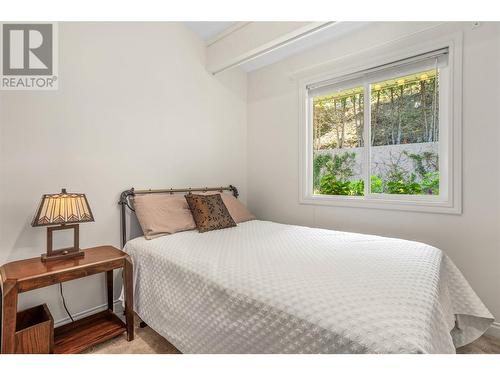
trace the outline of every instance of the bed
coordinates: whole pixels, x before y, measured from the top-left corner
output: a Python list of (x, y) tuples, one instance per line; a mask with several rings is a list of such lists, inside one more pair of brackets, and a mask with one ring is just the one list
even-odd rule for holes
[(150, 240), (138, 237), (127, 242), (124, 249), (131, 256), (134, 266), (135, 312), (153, 329), (167, 339), (183, 353), (455, 353), (455, 349), (474, 340), (484, 333), (494, 319), (453, 263), (442, 251), (426, 244), (398, 239), (290, 225), (258, 220), (252, 220), (231, 228), (202, 233), (187, 231)]

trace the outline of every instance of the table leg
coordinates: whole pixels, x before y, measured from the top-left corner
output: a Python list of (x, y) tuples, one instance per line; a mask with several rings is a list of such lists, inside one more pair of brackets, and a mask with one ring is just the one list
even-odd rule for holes
[(129, 256), (127, 256), (124, 261), (123, 278), (124, 291), (125, 303), (125, 312), (127, 331), (127, 340), (131, 342), (134, 338), (134, 330), (133, 293), (133, 272), (132, 263)]
[(106, 272), (106, 276), (107, 294), (108, 309), (113, 312), (114, 302), (114, 298), (113, 293), (114, 295), (113, 286), (113, 270), (111, 270)]
[(15, 332), (16, 326), (17, 304), (18, 293), (16, 285), (7, 282), (2, 285), (2, 328), (1, 332), (2, 336), (1, 345), (1, 353), (4, 354), (15, 353)]

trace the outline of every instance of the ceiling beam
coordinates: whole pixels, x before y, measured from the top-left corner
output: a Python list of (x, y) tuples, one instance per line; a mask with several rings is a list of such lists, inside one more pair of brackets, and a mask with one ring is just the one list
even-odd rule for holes
[(285, 46), (330, 27), (336, 23), (332, 21), (330, 22), (250, 22), (235, 28), (210, 44), (207, 48), (207, 69), (213, 74), (217, 74), (263, 56)]

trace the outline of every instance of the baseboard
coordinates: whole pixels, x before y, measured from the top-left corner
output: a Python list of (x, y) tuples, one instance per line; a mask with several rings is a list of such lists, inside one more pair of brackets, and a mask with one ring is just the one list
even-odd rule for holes
[[(80, 312), (72, 315), (75, 320), (87, 317), (100, 311), (103, 311), (107, 309), (107, 303)], [(123, 311), (122, 301), (118, 300), (114, 300), (114, 311), (121, 319)], [(54, 326), (57, 327), (71, 322), (71, 320), (68, 316), (64, 318), (54, 322)]]
[(487, 331), (486, 334), (492, 336), (499, 338), (500, 338), (500, 323), (496, 322), (493, 322), (491, 326)]

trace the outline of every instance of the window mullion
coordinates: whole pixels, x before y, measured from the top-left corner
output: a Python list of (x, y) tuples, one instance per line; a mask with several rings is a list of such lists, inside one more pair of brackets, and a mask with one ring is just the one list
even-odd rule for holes
[(364, 194), (365, 198), (369, 197), (371, 189), (370, 170), (371, 148), (371, 108), (370, 85), (367, 81), (364, 84), (364, 101), (363, 105), (364, 111), (364, 128), (363, 132), (364, 158), (363, 162), (364, 164), (363, 168), (364, 174)]

